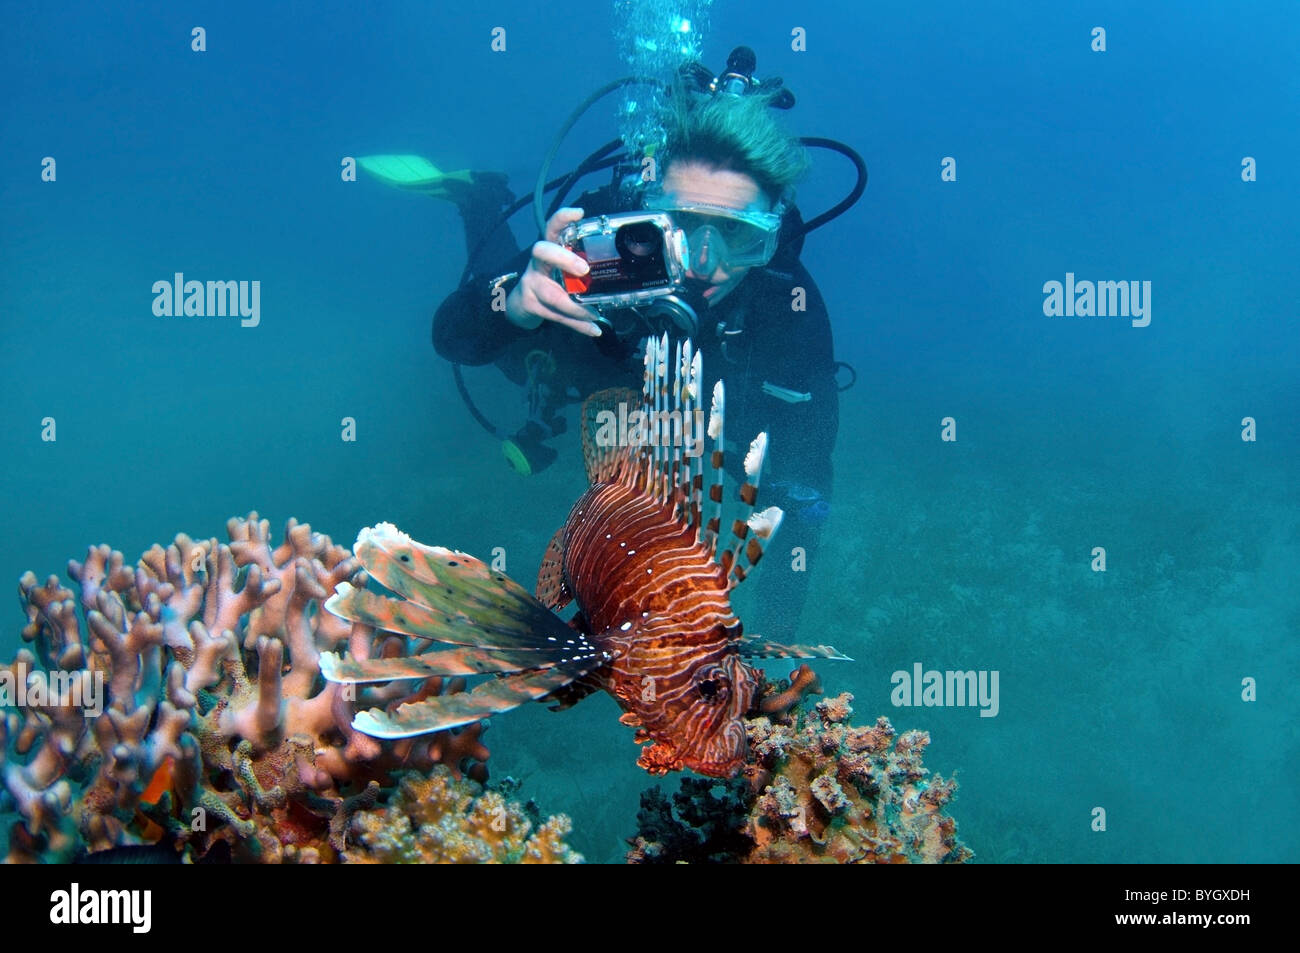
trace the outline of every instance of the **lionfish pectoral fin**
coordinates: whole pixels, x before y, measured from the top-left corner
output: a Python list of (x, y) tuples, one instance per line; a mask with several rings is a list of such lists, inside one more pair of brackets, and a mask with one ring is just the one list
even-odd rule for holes
[(352, 724), (355, 729), (369, 736), (386, 739), (404, 738), (462, 726), (490, 716), (511, 710), (527, 702), (543, 698), (584, 674), (585, 667), (566, 666), (508, 676), (488, 681), (468, 692), (430, 697), (421, 701), (399, 705), (390, 713), (376, 708), (356, 714)]
[(445, 548), (418, 543), (388, 522), (361, 531), (354, 548), (355, 555), (371, 576), (384, 586), (416, 605), (448, 614), (462, 614), (477, 622), (488, 622), (500, 628), (529, 629), (541, 618), (551, 618), (552, 614), (525, 589), (509, 577), (470, 555)]
[(589, 695), (601, 690), (603, 683), (600, 679), (593, 677), (589, 674), (581, 677), (555, 691), (540, 701), (553, 703), (548, 705), (548, 711), (561, 711), (572, 707)]
[(362, 660), (342, 658), (335, 653), (323, 652), (320, 658), (321, 673), (328, 682), (346, 684), (382, 682), (405, 679), (421, 679), (438, 676), (465, 676), (477, 674), (512, 673), (553, 666), (563, 660), (558, 650), (550, 661), (541, 653), (533, 651), (498, 651), (482, 648), (465, 647), (410, 656)]
[[(336, 585), (336, 592), (325, 602), (325, 609), (340, 618), (424, 640), (481, 648), (504, 650), (562, 652), (568, 640), (574, 638), (573, 630), (562, 620), (528, 595), (524, 594), (530, 604), (509, 611), (501, 605), (486, 608), (470, 604), (445, 611), (431, 609), (408, 600), (389, 597), (344, 582)], [(506, 603), (513, 597), (503, 591), (501, 600)], [(538, 667), (540, 660), (528, 667)]]
[(563, 572), (563, 547), (564, 527), (560, 527), (552, 537), (543, 558), (539, 571), (535, 597), (550, 610), (557, 610), (571, 603), (572, 595), (565, 582)]
[(403, 598), (396, 599), (340, 582), (324, 608), (347, 620), (432, 641), (491, 649), (554, 651), (562, 654), (579, 641), (570, 627), (519, 584), (470, 555), (417, 543), (388, 523), (360, 531), (355, 553), (370, 575)]
[(751, 658), (818, 658), (836, 660), (853, 661), (830, 645), (787, 645), (756, 637), (746, 637), (739, 640), (738, 651), (741, 656)]

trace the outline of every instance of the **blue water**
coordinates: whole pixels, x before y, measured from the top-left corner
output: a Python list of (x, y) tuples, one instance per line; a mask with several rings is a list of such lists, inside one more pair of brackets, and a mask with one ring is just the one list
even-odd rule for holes
[[(757, 50), (760, 75), (781, 74), (800, 100), (789, 118), (798, 133), (842, 138), (864, 154), (872, 174), (863, 202), (808, 240), (804, 258), (832, 309), (838, 357), (857, 367), (859, 384), (842, 396), (836, 494), (799, 639), (834, 642), (858, 661), (818, 666), (829, 690), (854, 692), (859, 721), (879, 715), (932, 732), (928, 766), (962, 783), (953, 811), (962, 837), (984, 861), (1276, 861), (1295, 858), (1300, 539), (1296, 292), (1300, 204), (1290, 163), (1300, 151), (1295, 4), (1258, 2), (1243, 10), (1177, 3), (983, 11), (953, 2), (871, 10), (843, 1), (805, 7), (717, 0), (705, 49), (715, 69), (738, 42)], [(460, 223), (451, 205), (339, 178), (343, 156), (421, 152), (445, 168), (501, 169), (526, 191), (557, 125), (587, 93), (623, 70), (612, 48), (610, 3), (563, 14), (515, 0), (480, 10), (469, 4), (293, 5), (7, 4), (0, 33), (0, 308), (5, 340), (0, 352), (0, 579), (59, 573), (91, 543), (110, 542), (131, 557), (178, 532), (222, 537), (226, 518), (257, 508), (279, 532), (291, 514), (347, 543), (362, 526), (389, 519), (418, 538), (481, 554), (505, 546), (510, 573), (526, 583), (584, 481), (572, 435), (557, 465), (530, 480), (514, 477), (459, 403), (448, 368), (429, 347), (429, 317), (464, 265)], [(618, 860), (647, 779), (613, 702), (602, 695), (558, 716), (537, 706), (497, 719), (488, 735), (494, 773), (525, 778), (524, 794), (575, 818), (574, 846), (593, 860)], [(180, 271), (193, 278), (261, 280), (261, 323), (153, 316), (151, 285)], [(890, 673), (924, 667), (1000, 671), (1000, 710), (893, 707)], [(1151, 281), (1151, 321), (1043, 315), (1043, 284), (1081, 279)], [(852, 183), (847, 162), (821, 154), (798, 199), (806, 213), (826, 207)], [(557, 169), (613, 136), (613, 114), (597, 109), (576, 127)], [(489, 368), (466, 375), (489, 413), (517, 414), (518, 396)], [(14, 606), (0, 620), (2, 656), (17, 648), (23, 616)], [(783, 566), (771, 561), (752, 585), (779, 585)], [(207, 53), (189, 51), (193, 26), (207, 28)], [(507, 27), (507, 52), (489, 50), (492, 27)], [(344, 416), (357, 419), (358, 441), (339, 440)], [(957, 442), (940, 441), (941, 418), (956, 419)], [(57, 160), (57, 183), (40, 181), (44, 156)], [(1093, 546), (1106, 547), (1106, 573), (1090, 570)], [(791, 28), (806, 28), (807, 51), (790, 50)], [(1107, 51), (1090, 50), (1092, 27), (1106, 28)], [(956, 158), (957, 181), (940, 181), (942, 158)], [(1242, 182), (1242, 157), (1257, 160), (1258, 181)], [(43, 417), (56, 418), (57, 442), (40, 440)], [(1241, 440), (1242, 417), (1257, 420), (1258, 440)], [(1242, 700), (1244, 678), (1258, 680), (1258, 701)]]

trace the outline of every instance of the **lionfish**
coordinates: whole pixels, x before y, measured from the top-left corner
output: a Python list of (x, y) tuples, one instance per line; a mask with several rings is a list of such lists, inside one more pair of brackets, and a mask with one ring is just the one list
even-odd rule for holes
[[(688, 340), (678, 344), (670, 363), (667, 335), (647, 340), (640, 420), (631, 440), (596, 439), (591, 423), (621, 400), (638, 400), (634, 390), (616, 389), (594, 394), (583, 407), (583, 444), (590, 484), (550, 543), (539, 572), (535, 597), (510, 578), (466, 553), (419, 544), (387, 522), (361, 531), (353, 552), (371, 576), (401, 598), (394, 598), (341, 583), (324, 608), (345, 619), (444, 645), (413, 656), (358, 660), (324, 655), (321, 672), (332, 682), (357, 683), (485, 673), (495, 675), (472, 690), (359, 713), (352, 724), (363, 734), (396, 739), (460, 726), (534, 700), (553, 700), (563, 709), (596, 689), (615, 697), (643, 749), (637, 764), (655, 775), (686, 768), (707, 776), (730, 777), (746, 759), (745, 718), (763, 679), (742, 657), (847, 658), (828, 646), (788, 646), (744, 635), (730, 604), (730, 592), (759, 561), (784, 515), (779, 508), (754, 509), (768, 436), (760, 433), (748, 449), (739, 496), (749, 515), (732, 523), (729, 541), (722, 541), (724, 389), (720, 380), (713, 390), (707, 433), (712, 441), (711, 517), (705, 520), (703, 434), (688, 432), (690, 421), (700, 418), (701, 357)], [(573, 600), (579, 610), (568, 623), (555, 613)], [(681, 421), (667, 445), (659, 438)]]

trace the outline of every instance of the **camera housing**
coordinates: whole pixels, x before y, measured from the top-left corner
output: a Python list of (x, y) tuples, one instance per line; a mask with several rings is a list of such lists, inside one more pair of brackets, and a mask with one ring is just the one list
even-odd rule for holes
[(634, 307), (677, 292), (683, 286), (686, 237), (666, 213), (653, 211), (637, 211), (598, 216), (570, 224), (561, 233), (559, 243), (588, 262), (590, 271), (582, 276), (564, 275), (564, 287), (577, 301), (601, 310)]

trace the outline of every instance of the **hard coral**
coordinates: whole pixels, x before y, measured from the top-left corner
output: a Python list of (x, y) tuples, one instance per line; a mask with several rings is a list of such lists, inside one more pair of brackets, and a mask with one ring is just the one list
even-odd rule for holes
[(572, 826), (566, 815), (551, 816), (535, 830), (524, 808), (495, 791), (485, 791), (473, 781), (456, 778), (441, 765), (425, 778), (413, 773), (404, 776), (391, 803), (385, 808), (360, 812), (352, 819), (352, 834), (357, 846), (344, 851), (344, 860), (353, 863), (492, 863), (557, 864), (582, 863), (582, 857), (571, 850), (564, 841)]
[(850, 726), (852, 694), (845, 693), (815, 704), (746, 720), (752, 761), (745, 771), (749, 788), (730, 787), (715, 795), (712, 784), (684, 786), (671, 811), (657, 789), (643, 796), (639, 836), (632, 841), (629, 862), (846, 863), (947, 863), (968, 861), (974, 854), (956, 839), (956, 822), (943, 811), (956, 789), (955, 781), (929, 776), (921, 760), (930, 735), (918, 730), (899, 735), (883, 716), (870, 729)]
[(881, 717), (871, 729), (850, 727), (852, 694), (846, 693), (818, 702), (811, 713), (796, 709), (783, 725), (762, 717), (750, 721), (750, 738), (761, 774), (773, 779), (756, 800), (749, 817), (748, 832), (755, 846), (746, 861), (753, 863), (824, 862), (929, 863), (965, 861), (974, 855), (956, 840), (956, 822), (942, 811), (956, 790), (956, 782), (928, 776), (921, 759), (930, 737), (925, 731), (909, 731), (897, 737), (887, 718)]
[(374, 805), (381, 786), (392, 786), (395, 772), (444, 764), (486, 778), (482, 726), (384, 744), (351, 729), (355, 705), (396, 705), (416, 697), (463, 690), (464, 680), (405, 682), (367, 688), (354, 700), (319, 676), (319, 653), (346, 644), (355, 658), (408, 653), (405, 638), (338, 619), (319, 607), (341, 580), (363, 588), (367, 579), (348, 549), (290, 519), (281, 545), (272, 548), (268, 523), (255, 514), (228, 522), (229, 544), (179, 535), (165, 548), (155, 545), (132, 568), (109, 546), (91, 547), (85, 561), (68, 564), (75, 591), (51, 576), (42, 587), (30, 572), (19, 581), (28, 621), (21, 634), (29, 644), (0, 675), (0, 694), (13, 709), (0, 716), (0, 797), (22, 817), (10, 836), (10, 860), (66, 859), (76, 852), (169, 840), (198, 859), (223, 842), (233, 859), (331, 861), (343, 848), (347, 822), (354, 812)]

